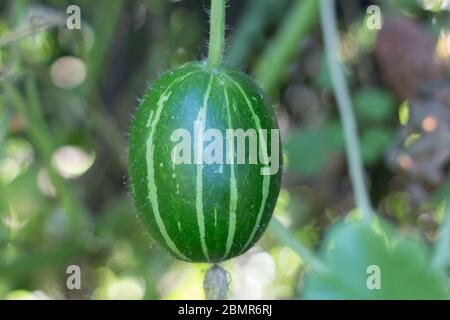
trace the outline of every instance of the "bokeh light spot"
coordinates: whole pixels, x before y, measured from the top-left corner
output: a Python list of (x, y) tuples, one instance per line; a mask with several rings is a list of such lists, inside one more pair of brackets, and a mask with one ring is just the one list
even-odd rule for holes
[(88, 153), (82, 149), (78, 147), (74, 146), (62, 146), (55, 151), (52, 157), (52, 163), (54, 167), (60, 175), (68, 179), (73, 179), (77, 178), (85, 173), (93, 164), (95, 160), (95, 153)]
[(58, 59), (52, 64), (50, 71), (51, 78), (54, 85), (60, 88), (65, 89), (72, 89), (77, 87), (83, 83), (86, 77), (86, 66), (84, 62), (78, 58), (69, 56), (65, 56)]

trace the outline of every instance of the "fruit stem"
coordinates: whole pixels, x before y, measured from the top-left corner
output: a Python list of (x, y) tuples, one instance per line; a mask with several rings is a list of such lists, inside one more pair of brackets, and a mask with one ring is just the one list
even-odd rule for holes
[(220, 266), (215, 263), (205, 274), (203, 285), (204, 287), (205, 296), (206, 300), (223, 300), (227, 299), (229, 286), (229, 275), (227, 271)]
[(210, 36), (208, 58), (208, 66), (213, 69), (218, 69), (221, 65), (223, 60), (223, 56), (225, 37), (225, 0), (211, 0), (210, 30)]
[(365, 182), (358, 137), (356, 121), (352, 109), (352, 105), (347, 82), (337, 57), (339, 50), (337, 26), (335, 12), (335, 0), (321, 0), (320, 4), (322, 32), (324, 41), (328, 65), (331, 75), (334, 90), (344, 131), (344, 135), (346, 143), (346, 150), (348, 165), (358, 207), (360, 208), (363, 218), (367, 219), (371, 217), (373, 212)]

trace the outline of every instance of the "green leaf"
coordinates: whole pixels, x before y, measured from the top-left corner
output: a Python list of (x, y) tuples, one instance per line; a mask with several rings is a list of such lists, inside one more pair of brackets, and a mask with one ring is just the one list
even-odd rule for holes
[[(304, 297), (308, 299), (445, 299), (449, 297), (443, 277), (436, 269), (432, 269), (429, 264), (429, 254), (426, 246), (418, 239), (408, 236), (401, 236), (396, 234), (392, 226), (377, 219), (368, 221), (341, 222), (331, 228), (326, 238), (320, 254), (329, 271), (328, 275), (320, 276), (312, 274), (307, 278), (304, 293)], [(380, 289), (369, 289), (368, 283), (373, 283), (375, 273), (370, 271), (370, 266), (379, 267), (380, 283)]]
[(394, 6), (400, 10), (405, 14), (416, 16), (416, 15), (420, 14), (423, 9), (420, 4), (421, 3), (417, 0), (390, 0), (390, 5)]
[(362, 135), (361, 142), (362, 156), (365, 164), (374, 164), (383, 154), (389, 145), (392, 143), (394, 134), (390, 129), (380, 128), (373, 128), (368, 130)]
[(373, 88), (369, 88), (358, 92), (354, 98), (355, 111), (359, 119), (363, 121), (382, 121), (387, 120), (394, 114), (395, 110), (395, 105), (393, 97), (385, 91)]
[(399, 106), (399, 110), (398, 112), (400, 124), (404, 126), (408, 124), (409, 118), (410, 109), (409, 104), (407, 100), (406, 100)]
[(327, 163), (335, 153), (343, 150), (344, 144), (342, 130), (338, 122), (332, 122), (323, 127), (310, 127), (299, 131), (288, 137), (285, 143), (284, 148), (287, 155), (288, 168), (290, 171), (298, 173), (305, 177), (310, 177), (320, 173)]

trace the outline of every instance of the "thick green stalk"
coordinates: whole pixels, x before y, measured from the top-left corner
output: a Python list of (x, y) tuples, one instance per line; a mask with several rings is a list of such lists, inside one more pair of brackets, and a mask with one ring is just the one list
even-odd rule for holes
[(352, 109), (352, 105), (347, 82), (343, 72), (342, 67), (338, 60), (337, 55), (340, 50), (338, 39), (337, 24), (335, 14), (335, 0), (321, 0), (321, 19), (322, 31), (328, 64), (330, 71), (334, 90), (344, 131), (344, 135), (346, 143), (346, 151), (349, 169), (357, 204), (361, 211), (364, 218), (370, 218), (373, 211), (365, 183), (358, 135), (357, 124)]
[(208, 66), (213, 69), (217, 69), (221, 66), (223, 59), (225, 36), (225, 0), (211, 0), (211, 7), (210, 30), (209, 52), (208, 55)]
[(297, 0), (297, 1), (282, 25), (275, 38), (264, 52), (262, 57), (256, 67), (254, 74), (257, 81), (267, 93), (272, 93), (278, 86), (286, 73), (287, 66), (295, 54), (298, 49), (302, 39), (306, 37), (317, 20), (319, 4), (318, 0)]
[(247, 63), (249, 58), (254, 51), (260, 49), (266, 41), (264, 34), (267, 26), (276, 23), (281, 20), (290, 1), (286, 0), (250, 0), (247, 1), (243, 12), (227, 46), (225, 64), (231, 68), (243, 68)]

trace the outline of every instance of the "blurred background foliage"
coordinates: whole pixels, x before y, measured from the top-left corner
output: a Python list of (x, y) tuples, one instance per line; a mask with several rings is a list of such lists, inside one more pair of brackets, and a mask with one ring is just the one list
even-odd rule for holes
[[(202, 281), (207, 265), (183, 263), (175, 260), (155, 246), (138, 221), (127, 185), (126, 141), (130, 118), (149, 83), (165, 70), (191, 60), (206, 58), (209, 0), (65, 1), (0, 0), (0, 299), (182, 299), (203, 298)], [(231, 275), (231, 298), (328, 298), (310, 292), (328, 292), (338, 283), (343, 292), (358, 292), (357, 279), (349, 262), (365, 265), (377, 260), (388, 270), (402, 269), (403, 279), (391, 278), (390, 296), (355, 296), (359, 298), (396, 297), (399, 284), (405, 284), (403, 293), (413, 290), (406, 285), (413, 277), (425, 297), (446, 297), (440, 285), (448, 282), (448, 278), (438, 278), (427, 269), (431, 259), (430, 248), (436, 241), (450, 187), (448, 172), (450, 161), (450, 47), (449, 2), (438, 0), (338, 1), (338, 14), (341, 30), (342, 58), (350, 85), (362, 143), (362, 152), (372, 199), (380, 215), (397, 227), (395, 232), (388, 227), (381, 233), (393, 243), (395, 260), (390, 259), (380, 234), (363, 225), (354, 228), (338, 225), (326, 232), (339, 218), (346, 215), (351, 219), (356, 213), (347, 214), (355, 206), (345, 161), (344, 142), (326, 63), (319, 25), (318, 0), (230, 0), (227, 12), (227, 64), (254, 75), (270, 96), (277, 113), (284, 143), (285, 167), (283, 187), (275, 214), (297, 239), (312, 249), (321, 248), (320, 255), (333, 271), (341, 270), (327, 279), (312, 277), (309, 290), (305, 290), (305, 265), (291, 248), (281, 243), (273, 230), (268, 231), (259, 243), (243, 256), (223, 263)], [(371, 3), (381, 6), (384, 24), (380, 31), (366, 28), (366, 9)], [(69, 30), (64, 27), (67, 7), (73, 3), (81, 7), (82, 30)], [(82, 273), (82, 290), (68, 290), (66, 268), (71, 264), (80, 265)], [(437, 247), (443, 268), (448, 270), (448, 243)], [(417, 243), (399, 241), (405, 233), (422, 239)], [(324, 252), (331, 242), (336, 249), (330, 253)], [(330, 296), (341, 298), (356, 297), (351, 295)]]

